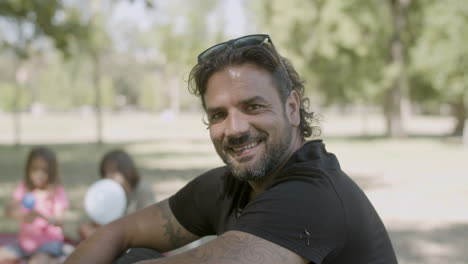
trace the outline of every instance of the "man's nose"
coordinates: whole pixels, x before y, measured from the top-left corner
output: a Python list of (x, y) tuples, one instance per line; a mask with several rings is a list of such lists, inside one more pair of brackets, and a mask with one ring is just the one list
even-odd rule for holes
[(243, 114), (237, 111), (233, 112), (228, 115), (225, 130), (225, 136), (230, 137), (235, 137), (244, 134), (248, 131), (249, 131), (249, 125), (248, 118)]

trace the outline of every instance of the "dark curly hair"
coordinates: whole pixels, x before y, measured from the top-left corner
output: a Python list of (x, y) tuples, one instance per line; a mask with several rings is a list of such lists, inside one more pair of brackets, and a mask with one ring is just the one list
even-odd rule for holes
[(287, 98), (293, 90), (297, 93), (301, 101), (300, 110), (300, 127), (301, 134), (304, 138), (320, 134), (320, 127), (312, 125), (317, 121), (314, 112), (309, 112), (309, 98), (304, 96), (304, 82), (300, 77), (288, 59), (281, 56), (276, 50), (272, 42), (265, 42), (259, 45), (253, 45), (242, 47), (236, 47), (230, 44), (232, 40), (227, 42), (223, 47), (219, 47), (201, 60), (193, 67), (190, 73), (188, 83), (189, 91), (196, 96), (200, 96), (204, 110), (206, 107), (204, 96), (207, 88), (207, 83), (210, 77), (215, 73), (221, 71), (229, 66), (251, 63), (271, 73), (282, 102), (285, 103)]

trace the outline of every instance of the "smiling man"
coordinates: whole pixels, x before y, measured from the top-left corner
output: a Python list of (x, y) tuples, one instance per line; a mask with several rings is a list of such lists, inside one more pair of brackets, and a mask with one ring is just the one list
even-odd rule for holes
[[(218, 44), (201, 53), (190, 75), (190, 88), (195, 95), (200, 96), (205, 111), (211, 139), (218, 154), (227, 166), (213, 169), (197, 177), (168, 199), (103, 227), (90, 238), (81, 244), (66, 263), (111, 263), (119, 256), (115, 263), (164, 263), (214, 263), (218, 264), (239, 263), (298, 264), (302, 263), (361, 264), (392, 264), (397, 262), (387, 231), (374, 208), (363, 192), (341, 169), (336, 157), (327, 151), (321, 140), (305, 141), (318, 132), (318, 128), (313, 126), (314, 114), (307, 109), (308, 99), (304, 97), (304, 84), (289, 61), (279, 55), (268, 35), (259, 34), (246, 36)], [(175, 249), (206, 235), (219, 235), (216, 239), (198, 247), (174, 256), (156, 259), (159, 255), (147, 249), (136, 249), (132, 247), (143, 247), (162, 252)]]
[[(251, 63), (233, 66), (214, 74), (207, 83), (207, 89), (204, 96), (209, 124), (210, 135), (213, 143), (219, 155), (227, 165), (233, 176), (241, 180), (257, 182), (263, 180), (268, 174), (280, 161), (284, 160), (304, 143), (297, 128), (299, 124), (299, 98), (296, 92), (292, 92), (286, 106), (282, 103), (269, 72)], [(293, 134), (292, 126), (297, 127)]]

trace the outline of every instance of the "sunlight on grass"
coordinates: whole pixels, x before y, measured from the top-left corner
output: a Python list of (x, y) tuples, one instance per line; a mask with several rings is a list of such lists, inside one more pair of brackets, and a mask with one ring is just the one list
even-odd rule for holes
[(179, 156), (177, 157), (172, 156), (159, 158), (140, 158), (140, 164), (145, 167), (149, 169), (171, 169), (175, 168), (180, 169), (201, 169), (209, 167), (218, 167), (223, 165), (219, 157), (211, 155), (204, 156), (182, 155), (182, 157)]
[(180, 140), (156, 141), (150, 142), (129, 144), (126, 149), (132, 153), (138, 155), (150, 154), (161, 153), (170, 153), (179, 154), (195, 152), (196, 153), (216, 154), (214, 153), (214, 149), (210, 141), (193, 141), (189, 140), (179, 139)]

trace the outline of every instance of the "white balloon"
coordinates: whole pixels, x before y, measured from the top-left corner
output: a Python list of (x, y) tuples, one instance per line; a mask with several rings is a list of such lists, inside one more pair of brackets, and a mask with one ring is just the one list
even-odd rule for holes
[(113, 221), (123, 216), (127, 206), (127, 201), (125, 192), (122, 186), (115, 181), (110, 179), (101, 179), (90, 186), (86, 193), (84, 201), (84, 207), (87, 214), (92, 220), (99, 224), (103, 225)]

